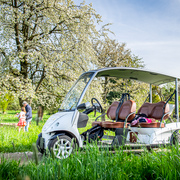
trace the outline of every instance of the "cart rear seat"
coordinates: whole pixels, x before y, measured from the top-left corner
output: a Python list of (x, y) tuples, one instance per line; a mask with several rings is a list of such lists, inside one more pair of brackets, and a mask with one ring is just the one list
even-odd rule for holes
[[(159, 128), (160, 126), (160, 122), (156, 122), (154, 121), (156, 120), (161, 121), (167, 119), (169, 116), (169, 104), (163, 101), (161, 101), (157, 103), (149, 103), (147, 102), (142, 105), (138, 111), (137, 114), (146, 114), (147, 118), (149, 118), (153, 120), (154, 122), (150, 123), (146, 123), (142, 122), (137, 124), (133, 126), (132, 124), (131, 127), (139, 127), (139, 126), (143, 128)], [(161, 127), (165, 127), (163, 122), (162, 124), (161, 122)]]
[[(135, 102), (131, 100), (128, 100), (124, 102), (121, 107), (118, 114), (118, 119), (120, 119), (116, 122), (108, 121), (94, 121), (92, 124), (92, 126), (97, 125), (97, 124), (105, 128), (110, 129), (119, 128), (123, 128), (124, 126), (124, 122), (126, 119), (126, 117), (128, 117), (127, 122), (132, 121), (134, 119), (136, 110), (136, 104)], [(109, 119), (114, 120), (116, 120), (116, 111), (119, 104), (119, 103), (120, 102), (116, 101), (114, 102), (113, 102), (107, 111), (107, 115)], [(126, 123), (125, 127), (127, 128), (127, 124), (129, 124), (130, 123)], [(129, 114), (129, 118), (128, 116)], [(134, 114), (131, 114), (132, 113)]]

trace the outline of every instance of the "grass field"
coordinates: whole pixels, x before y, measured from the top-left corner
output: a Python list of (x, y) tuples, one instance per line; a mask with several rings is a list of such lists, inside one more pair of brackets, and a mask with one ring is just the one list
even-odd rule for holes
[(163, 180), (171, 180), (180, 179), (180, 152), (178, 148), (174, 147), (168, 150), (162, 150), (159, 152), (152, 151), (150, 152), (147, 151), (143, 152), (139, 155), (131, 153), (124, 153), (122, 149), (117, 149), (115, 153), (111, 153), (107, 150), (101, 151), (96, 146), (88, 147), (85, 152), (77, 153), (76, 152), (68, 158), (63, 160), (53, 159), (53, 157), (44, 156), (42, 160), (39, 163), (38, 161), (34, 162), (32, 161), (27, 164), (20, 164), (20, 161), (8, 160), (4, 159), (2, 154), (0, 166), (0, 175), (1, 179), (25, 179), (38, 180), (42, 179), (53, 180), (61, 179), (92, 180), (98, 179), (99, 180), (124, 180), (128, 179), (139, 180), (148, 180), (152, 179)]
[[(7, 114), (4, 114), (0, 113), (0, 123), (18, 123), (18, 118), (14, 115), (17, 115), (15, 114), (21, 112), (19, 111), (10, 110), (5, 113)], [(44, 112), (43, 121), (39, 123), (41, 123), (45, 122), (49, 117), (51, 115), (49, 115), (45, 113)], [(33, 119), (35, 122), (37, 112), (36, 111), (32, 111)]]
[[(38, 135), (41, 132), (43, 125), (48, 118), (50, 116), (45, 114), (43, 119), (45, 119), (39, 123), (39, 126), (36, 125), (36, 120), (35, 122), (36, 117), (36, 113), (34, 111), (33, 114), (33, 119), (30, 125), (29, 130), (28, 132), (23, 132), (22, 128), (20, 134), (18, 131), (18, 127), (4, 126), (0, 126), (0, 152), (18, 152), (31, 151), (31, 147), (33, 142), (36, 142)], [(16, 111), (8, 111), (7, 114), (0, 114), (0, 123), (18, 123), (18, 119), (19, 118), (15, 117)]]
[[(36, 113), (34, 110), (33, 114), (33, 118), (29, 127), (29, 131), (27, 132), (23, 132), (22, 128), (20, 134), (18, 131), (18, 127), (0, 126), (0, 152), (19, 152), (32, 151), (31, 146), (33, 145), (31, 144), (37, 141), (38, 135), (42, 130), (42, 128), (47, 119), (51, 116), (45, 113), (42, 121), (41, 120), (38, 126), (36, 124), (35, 118), (36, 120)], [(0, 114), (0, 123), (18, 123), (18, 118), (14, 115), (18, 112), (14, 111), (8, 111), (7, 114)], [(80, 128), (79, 131), (81, 133), (92, 127), (91, 123), (95, 120), (95, 118), (92, 113), (91, 115), (90, 113), (90, 119), (86, 127), (84, 128)]]
[[(36, 161), (30, 159), (29, 163), (25, 164), (21, 164), (20, 161), (8, 160), (3, 157), (3, 154), (7, 152), (19, 152), (32, 151), (32, 144), (36, 142), (37, 136), (41, 131), (43, 125), (49, 116), (45, 114), (44, 121), (41, 121), (37, 127), (35, 119), (36, 115), (34, 111), (32, 123), (30, 123), (29, 132), (22, 132), (18, 133), (18, 128), (12, 127), (0, 126), (0, 180), (9, 179), (14, 179), (39, 180), (43, 179), (48, 180), (67, 179), (86, 180), (92, 180), (96, 179), (101, 180), (108, 179), (115, 180), (134, 179), (141, 180), (147, 179), (168, 180), (180, 179), (180, 152), (179, 147), (175, 146), (164, 148), (166, 149), (161, 149), (157, 152), (144, 150), (141, 154), (135, 154), (132, 152), (126, 153), (121, 149), (116, 149), (113, 153), (106, 149), (101, 152), (96, 145), (92, 146), (87, 145), (86, 151), (75, 150), (73, 154), (69, 158), (61, 160), (53, 158), (53, 156), (44, 156), (40, 162), (36, 157)], [(5, 115), (0, 114), (1, 122), (8, 122), (17, 123), (18, 119), (14, 117), (15, 111), (10, 111)], [(95, 119), (91, 113), (88, 128), (91, 127), (91, 122)], [(35, 158), (37, 152), (34, 150)], [(86, 129), (80, 129), (80, 131), (84, 131)]]

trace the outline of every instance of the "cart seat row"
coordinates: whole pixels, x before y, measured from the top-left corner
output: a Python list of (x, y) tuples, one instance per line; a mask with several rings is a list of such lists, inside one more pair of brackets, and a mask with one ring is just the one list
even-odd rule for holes
[[(92, 124), (93, 126), (98, 124), (99, 125), (103, 127), (108, 129), (121, 128), (127, 128), (130, 123), (132, 122), (135, 117), (136, 109), (136, 103), (132, 100), (126, 100), (122, 105), (118, 113), (118, 119), (116, 122), (116, 111), (118, 107), (119, 103), (118, 101), (113, 102), (109, 108), (108, 107), (107, 114), (108, 118), (114, 121), (94, 121)], [(169, 116), (169, 104), (163, 101), (160, 102), (156, 103), (149, 103), (147, 102), (142, 105), (138, 111), (137, 114), (144, 114), (148, 117), (146, 118), (152, 119), (153, 122), (152, 123), (148, 123), (144, 122), (138, 123), (132, 127), (152, 128), (159, 128), (161, 124), (162, 129), (164, 126), (165, 128), (164, 123), (160, 123), (163, 120), (167, 119)], [(156, 122), (156, 120), (160, 121), (160, 122)]]
[[(98, 124), (99, 125), (105, 128), (123, 128), (124, 126), (124, 122), (126, 119), (126, 117), (128, 122), (129, 122), (133, 120), (135, 116), (136, 107), (136, 103), (134, 101), (130, 100), (128, 100), (123, 103), (118, 113), (118, 120), (117, 122), (107, 121), (94, 121), (92, 124), (93, 126)], [(116, 120), (116, 111), (118, 107), (119, 103), (120, 102), (117, 101), (113, 102), (109, 108), (108, 107), (107, 114), (108, 118), (114, 121)], [(130, 123), (126, 123), (125, 126), (127, 129), (127, 125)]]

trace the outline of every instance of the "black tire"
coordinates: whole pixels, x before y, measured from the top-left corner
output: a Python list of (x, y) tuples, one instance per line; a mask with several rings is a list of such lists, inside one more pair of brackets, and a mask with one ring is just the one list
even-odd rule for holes
[(69, 157), (73, 151), (73, 150), (75, 147), (75, 145), (73, 141), (70, 137), (66, 135), (61, 135), (63, 136), (58, 136), (54, 139), (49, 141), (48, 147), (50, 151), (51, 155), (53, 152), (53, 156), (60, 159), (64, 159)]
[(42, 133), (41, 132), (38, 136), (38, 138), (36, 142), (36, 146), (39, 152), (43, 154), (45, 153), (45, 150), (40, 148), (40, 138), (42, 137)]
[(171, 139), (171, 145), (180, 145), (180, 130), (177, 130), (173, 132)]

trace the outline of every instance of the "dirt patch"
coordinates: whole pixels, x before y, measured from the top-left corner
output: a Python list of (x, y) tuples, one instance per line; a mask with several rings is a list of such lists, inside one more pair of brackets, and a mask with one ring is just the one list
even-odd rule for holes
[(17, 127), (17, 123), (0, 123), (0, 126), (6, 126)]
[[(20, 164), (26, 164), (33, 161), (34, 163), (35, 161), (35, 156), (33, 152), (16, 152), (14, 153), (4, 153), (0, 154), (0, 164), (1, 162), (1, 157), (4, 157), (6, 159), (19, 161), (20, 159)], [(129, 153), (127, 152), (132, 152), (137, 154), (141, 154), (144, 150), (124, 150), (124, 152)], [(40, 162), (43, 156), (41, 153), (38, 153), (38, 159)], [(109, 151), (109, 153), (115, 153), (115, 151)]]
[[(5, 157), (3, 158), (13, 160), (19, 161), (20, 159), (21, 164), (25, 163), (25, 164), (30, 162), (31, 161), (35, 161), (35, 157), (33, 153), (34, 152), (17, 152), (13, 153), (4, 153), (0, 154), (0, 157)], [(42, 154), (40, 153), (38, 153), (38, 159), (41, 160), (42, 158)], [(0, 158), (0, 162), (1, 162), (1, 158)]]

